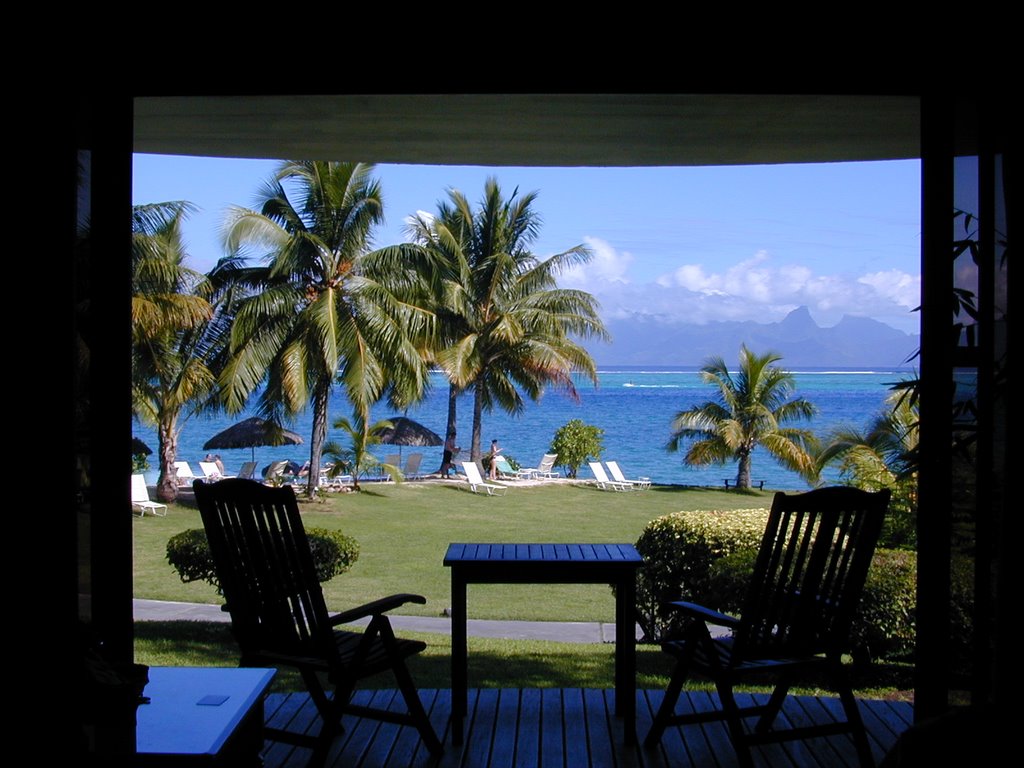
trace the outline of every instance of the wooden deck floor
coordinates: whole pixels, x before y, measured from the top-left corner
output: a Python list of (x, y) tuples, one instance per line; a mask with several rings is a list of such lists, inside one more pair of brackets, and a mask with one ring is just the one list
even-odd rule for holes
[[(340, 767), (392, 767), (431, 766), (473, 768), (513, 768), (534, 766), (576, 768), (690, 766), (726, 768), (737, 764), (723, 724), (717, 723), (670, 729), (657, 749), (624, 745), (622, 723), (614, 717), (614, 691), (591, 689), (471, 689), (465, 744), (453, 748), (448, 728), (450, 690), (421, 690), (421, 696), (437, 731), (445, 743), (446, 752), (440, 760), (433, 760), (422, 746), (414, 729), (354, 718), (345, 722), (345, 732), (336, 742), (327, 764)], [(755, 760), (758, 766), (856, 766), (855, 752), (848, 736), (836, 736), (755, 749)], [(893, 746), (898, 736), (912, 724), (912, 704), (896, 702), (862, 701), (862, 710), (876, 762)], [(269, 695), (266, 705), (267, 725), (306, 731), (317, 728), (315, 711), (306, 693)], [(788, 724), (830, 721), (843, 716), (837, 698), (791, 697), (782, 711)], [(264, 754), (266, 768), (304, 765), (310, 753), (284, 744), (267, 742)], [(642, 742), (663, 691), (638, 691), (638, 741)], [(395, 690), (361, 691), (356, 696), (362, 703), (402, 708), (401, 698)], [(702, 711), (717, 702), (713, 693), (684, 693), (679, 703)]]

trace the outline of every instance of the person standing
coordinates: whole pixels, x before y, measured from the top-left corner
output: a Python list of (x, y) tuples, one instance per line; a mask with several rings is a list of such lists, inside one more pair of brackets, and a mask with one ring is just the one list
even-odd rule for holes
[(450, 474), (454, 467), (452, 462), (455, 454), (459, 452), (460, 448), (456, 444), (456, 433), (453, 431), (448, 437), (444, 445), (442, 464), (439, 472), (443, 477), (447, 478)]
[(498, 474), (496, 461), (502, 450), (498, 443), (497, 439), (492, 440), (489, 456), (490, 460), (489, 469), (489, 476), (491, 480), (496, 480)]

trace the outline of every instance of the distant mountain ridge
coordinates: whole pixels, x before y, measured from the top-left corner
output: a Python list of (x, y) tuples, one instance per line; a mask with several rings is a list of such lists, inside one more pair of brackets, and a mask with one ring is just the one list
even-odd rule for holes
[(708, 357), (720, 356), (728, 363), (735, 362), (741, 344), (760, 354), (771, 351), (781, 354), (785, 367), (889, 368), (913, 365), (910, 359), (920, 346), (920, 335), (903, 332), (874, 319), (845, 315), (836, 326), (823, 328), (814, 321), (807, 307), (798, 307), (779, 322), (764, 324), (748, 321), (721, 321), (702, 325), (681, 323), (650, 315), (639, 315), (605, 322), (613, 340), (611, 344), (585, 342), (594, 360), (603, 365), (664, 365), (701, 366)]

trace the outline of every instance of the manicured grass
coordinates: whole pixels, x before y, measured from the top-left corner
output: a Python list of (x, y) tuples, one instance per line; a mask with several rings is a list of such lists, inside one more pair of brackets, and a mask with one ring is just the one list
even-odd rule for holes
[[(557, 485), (512, 489), (503, 497), (476, 496), (458, 487), (431, 482), (367, 486), (363, 493), (337, 495), (321, 503), (300, 504), (306, 525), (340, 529), (360, 542), (361, 556), (351, 571), (324, 584), (329, 609), (340, 610), (394, 592), (417, 592), (429, 598), (426, 606), (407, 605), (401, 612), (437, 616), (450, 602), (450, 573), (441, 563), (450, 541), (553, 541), (634, 542), (650, 519), (679, 510), (769, 507), (772, 493), (666, 487), (628, 494), (598, 491), (592, 487)], [(470, 638), (470, 680), (473, 687), (608, 687), (613, 677), (612, 645)], [(607, 586), (472, 585), (469, 590), (469, 611), (472, 618), (577, 621), (613, 621), (613, 599)], [(173, 533), (201, 525), (196, 509), (172, 504), (167, 518), (134, 518), (135, 597), (219, 604), (214, 588), (204, 583), (182, 584), (166, 560), (166, 541)], [(237, 666), (237, 648), (226, 624), (198, 622), (140, 622), (136, 624), (136, 660), (149, 665)], [(401, 632), (403, 636), (424, 639), (428, 650), (411, 661), (411, 671), (423, 688), (450, 688), (450, 636)], [(868, 675), (858, 675), (855, 685), (860, 696), (906, 698), (910, 669), (875, 665)], [(657, 689), (666, 686), (670, 660), (657, 646), (638, 646), (638, 687)], [(295, 674), (284, 670), (274, 682), (277, 691), (302, 689)], [(383, 674), (367, 684), (393, 688), (393, 679)], [(815, 693), (812, 680), (800, 692)]]
[[(402, 613), (437, 616), (450, 605), (450, 572), (441, 564), (449, 542), (635, 542), (647, 523), (658, 516), (681, 510), (769, 507), (771, 492), (738, 493), (721, 490), (663, 487), (641, 492), (620, 493), (599, 491), (593, 487), (561, 484), (512, 489), (503, 497), (477, 496), (458, 486), (434, 482), (365, 485), (363, 492), (337, 495), (322, 502), (301, 504), (305, 525), (338, 529), (358, 540), (362, 553), (353, 568), (323, 585), (329, 609), (340, 610), (394, 592), (414, 592), (425, 596), (428, 604), (403, 606)], [(613, 621), (613, 600), (608, 587), (597, 585), (472, 585), (469, 590), (469, 611), (472, 618), (563, 621)], [(204, 583), (182, 584), (166, 560), (166, 543), (171, 534), (202, 525), (197, 511), (182, 504), (172, 505), (166, 518), (134, 518), (134, 596), (141, 598), (217, 604), (221, 602), (212, 587)]]
[[(471, 687), (485, 688), (608, 688), (614, 678), (614, 646), (609, 644), (582, 644), (542, 641), (469, 638), (468, 672)], [(135, 626), (136, 661), (151, 666), (238, 666), (237, 647), (226, 623), (173, 621), (169, 622), (138, 622)], [(449, 688), (451, 684), (451, 638), (446, 635), (401, 631), (401, 637), (426, 641), (427, 650), (409, 660), (409, 669), (421, 688)], [(912, 700), (912, 667), (908, 665), (875, 664), (868, 670), (852, 670), (852, 681), (857, 695), (862, 698)], [(637, 687), (643, 689), (664, 689), (667, 684), (673, 659), (655, 645), (637, 645)], [(283, 667), (275, 678), (273, 691), (304, 690), (301, 680), (293, 670)], [(836, 695), (809, 679), (800, 681), (793, 692), (803, 695)], [(394, 676), (383, 673), (360, 683), (363, 688), (395, 688)], [(714, 690), (708, 681), (691, 679), (687, 684), (688, 690)], [(766, 686), (744, 686), (742, 690), (769, 692)]]

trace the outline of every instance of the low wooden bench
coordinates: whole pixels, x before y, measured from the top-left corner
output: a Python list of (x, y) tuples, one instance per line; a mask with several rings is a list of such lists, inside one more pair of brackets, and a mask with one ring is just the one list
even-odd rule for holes
[[(734, 479), (724, 479), (725, 490), (728, 490), (736, 487)], [(758, 481), (751, 481), (751, 487), (756, 486), (758, 490), (763, 490), (765, 481), (762, 480)]]

